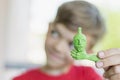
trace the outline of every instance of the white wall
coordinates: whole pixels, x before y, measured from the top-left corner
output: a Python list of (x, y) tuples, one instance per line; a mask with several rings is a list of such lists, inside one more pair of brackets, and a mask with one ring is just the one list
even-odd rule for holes
[(5, 49), (5, 22), (6, 18), (7, 4), (7, 0), (0, 0), (0, 76), (1, 78), (4, 71), (4, 67), (3, 69), (4, 63)]
[(6, 51), (7, 57), (6, 55), (7, 62), (24, 62), (26, 61), (25, 56), (27, 52), (28, 48), (28, 37), (29, 33), (28, 35), (29, 31), (29, 6), (30, 2), (29, 1), (31, 0), (7, 0), (9, 1), (8, 10), (7, 17), (8, 15), (7, 20), (6, 35)]

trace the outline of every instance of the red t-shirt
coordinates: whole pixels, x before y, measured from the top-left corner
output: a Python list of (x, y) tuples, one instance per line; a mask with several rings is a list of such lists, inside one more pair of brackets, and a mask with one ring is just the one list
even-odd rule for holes
[(52, 76), (45, 73), (44, 73), (38, 69), (31, 70), (23, 74), (22, 75), (15, 78), (12, 80), (102, 80), (102, 79), (93, 69), (89, 67), (85, 67), (81, 66), (80, 67), (74, 66), (73, 65), (68, 73), (57, 76)]

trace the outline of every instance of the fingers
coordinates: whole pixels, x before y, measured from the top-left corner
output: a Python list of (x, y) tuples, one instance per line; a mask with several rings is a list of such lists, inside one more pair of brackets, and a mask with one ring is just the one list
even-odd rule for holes
[(120, 74), (116, 74), (111, 77), (110, 78), (109, 80), (120, 80)]
[(105, 58), (100, 61), (96, 63), (96, 66), (99, 68), (103, 68), (116, 65), (120, 64), (120, 53), (119, 55), (115, 55), (110, 57)]
[(116, 48), (112, 49), (109, 49), (105, 51), (102, 51), (98, 52), (98, 57), (102, 59), (103, 58), (109, 57), (117, 54), (120, 54), (120, 48)]
[(111, 80), (120, 80), (120, 48), (113, 48), (115, 49), (111, 49), (104, 51), (102, 51), (98, 52), (98, 56), (101, 60), (98, 62), (96, 62), (96, 66), (99, 68), (104, 68), (105, 71), (104, 76), (106, 79)]
[(98, 54), (98, 56), (101, 60), (100, 61), (96, 63), (96, 66), (99, 68), (103, 68), (116, 65), (120, 64), (120, 49), (111, 49), (104, 51), (100, 51)]
[(119, 74), (120, 74), (120, 65), (115, 65), (117, 66), (112, 67), (107, 71), (105, 71), (104, 76), (105, 78), (109, 78), (114, 75)]

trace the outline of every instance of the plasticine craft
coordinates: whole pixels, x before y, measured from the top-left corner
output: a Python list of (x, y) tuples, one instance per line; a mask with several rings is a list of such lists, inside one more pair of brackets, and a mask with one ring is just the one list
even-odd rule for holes
[(99, 61), (99, 58), (95, 55), (97, 54), (87, 54), (86, 52), (86, 48), (85, 50), (86, 46), (86, 37), (83, 33), (82, 35), (82, 31), (80, 27), (78, 29), (78, 33), (74, 36), (73, 40), (74, 48), (71, 52), (71, 55), (74, 59), (79, 60), (87, 59), (92, 61), (96, 61), (94, 62)]

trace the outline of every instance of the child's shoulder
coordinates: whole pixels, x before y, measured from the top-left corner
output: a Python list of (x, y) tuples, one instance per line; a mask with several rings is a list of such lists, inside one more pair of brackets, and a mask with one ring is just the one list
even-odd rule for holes
[(33, 76), (34, 73), (35, 75), (38, 71), (38, 68), (34, 69), (32, 69), (25, 72), (18, 76), (12, 79), (15, 80), (27, 80), (31, 77), (29, 76)]

